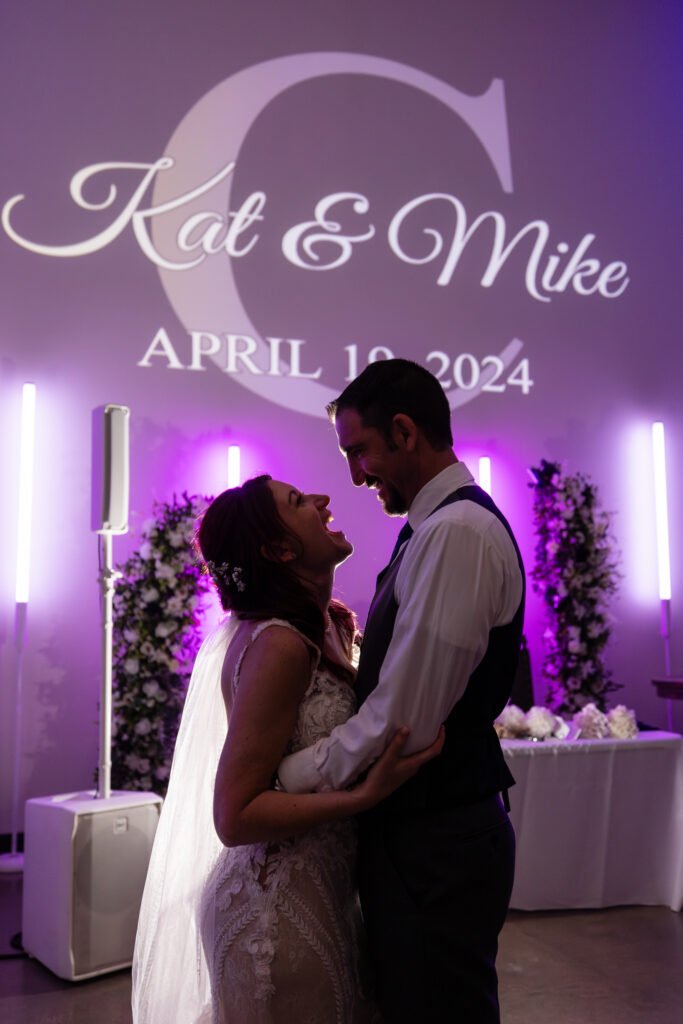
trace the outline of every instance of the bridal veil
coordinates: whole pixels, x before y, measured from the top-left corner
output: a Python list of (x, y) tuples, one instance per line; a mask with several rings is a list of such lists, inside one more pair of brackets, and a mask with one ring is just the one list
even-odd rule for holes
[(202, 899), (208, 878), (223, 848), (213, 826), (213, 792), (217, 766), (227, 732), (226, 714), (221, 692), (221, 672), (225, 653), (239, 622), (228, 617), (205, 639), (195, 661), (174, 752), (169, 784), (155, 838), (141, 905), (133, 963), (132, 1007), (134, 1024), (210, 1024), (212, 1008), (209, 968), (204, 948), (213, 948), (211, 907), (202, 922)]

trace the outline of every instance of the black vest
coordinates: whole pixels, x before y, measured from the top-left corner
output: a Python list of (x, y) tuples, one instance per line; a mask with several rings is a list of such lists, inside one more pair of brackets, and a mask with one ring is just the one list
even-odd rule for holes
[[(497, 735), (492, 724), (509, 699), (520, 649), (524, 612), (524, 589), (521, 602), (511, 623), (491, 630), (485, 655), (470, 677), (466, 689), (446, 720), (446, 738), (441, 755), (424, 765), (419, 772), (371, 813), (394, 817), (408, 812), (456, 806), (484, 799), (509, 788), (514, 780), (505, 762)], [(359, 702), (363, 703), (375, 687), (391, 639), (398, 606), (394, 596), (395, 581), (406, 546), (379, 576), (364, 635), (356, 687)], [(450, 494), (431, 514), (456, 501), (469, 500), (486, 508), (501, 521), (513, 542), (523, 578), (524, 572), (520, 553), (509, 525), (488, 494), (476, 485), (467, 485)]]

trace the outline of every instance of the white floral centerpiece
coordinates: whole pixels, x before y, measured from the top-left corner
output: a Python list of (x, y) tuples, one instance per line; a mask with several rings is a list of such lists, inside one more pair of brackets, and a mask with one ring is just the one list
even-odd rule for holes
[(620, 704), (610, 710), (607, 715), (608, 724), (610, 737), (620, 739), (635, 738), (639, 731), (636, 718), (634, 711)]
[(634, 739), (639, 732), (634, 711), (620, 704), (604, 715), (592, 701), (574, 714), (571, 725), (549, 708), (542, 706), (533, 706), (526, 713), (516, 705), (508, 704), (494, 722), (494, 727), (500, 739), (528, 739), (538, 741), (553, 739), (571, 740), (578, 739)]
[(565, 738), (569, 732), (569, 728), (562, 718), (554, 713), (548, 708), (540, 706), (532, 706), (526, 713), (516, 705), (508, 704), (494, 722), (494, 727), (500, 739), (509, 739), (518, 738), (538, 740), (543, 740), (551, 738)]
[(591, 702), (583, 706), (582, 709), (574, 714), (573, 719), (575, 725), (577, 729), (577, 738), (592, 739), (601, 739), (609, 735), (609, 724), (607, 716), (597, 708), (595, 704)]
[(547, 701), (558, 714), (572, 714), (588, 703), (594, 703), (600, 711), (605, 712), (607, 695), (618, 688), (604, 664), (604, 652), (610, 636), (612, 621), (608, 606), (619, 582), (618, 559), (612, 547), (610, 515), (599, 508), (597, 489), (583, 474), (565, 475), (561, 465), (542, 460), (540, 466), (531, 470), (534, 478), (534, 510), (537, 535), (536, 562), (532, 574), (534, 588), (543, 598), (548, 619), (544, 640), (547, 648), (542, 670), (550, 685)]
[(140, 547), (118, 570), (121, 574), (114, 591), (112, 765), (112, 787), (121, 789), (152, 790), (164, 796), (181, 711), (192, 666), (200, 641), (201, 596), (209, 587), (209, 576), (203, 576), (192, 549), (197, 517), (212, 499), (183, 494), (182, 500), (155, 504), (153, 517), (142, 526)]

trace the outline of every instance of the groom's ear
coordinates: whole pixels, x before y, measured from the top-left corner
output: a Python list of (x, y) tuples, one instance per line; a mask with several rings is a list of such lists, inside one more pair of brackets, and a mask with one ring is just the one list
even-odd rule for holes
[(392, 439), (397, 446), (402, 448), (406, 451), (410, 452), (414, 451), (417, 443), (418, 435), (418, 428), (413, 419), (406, 414), (399, 413), (394, 416), (392, 420)]
[(267, 560), (275, 562), (287, 563), (296, 558), (296, 554), (292, 548), (285, 540), (281, 542), (273, 542), (261, 545), (261, 555)]

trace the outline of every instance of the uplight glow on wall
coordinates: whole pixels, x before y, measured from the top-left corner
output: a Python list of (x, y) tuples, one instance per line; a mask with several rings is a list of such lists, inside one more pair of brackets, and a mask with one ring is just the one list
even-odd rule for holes
[(665, 453), (664, 427), (662, 422), (654, 422), (652, 427), (653, 462), (654, 474), (655, 508), (658, 562), (659, 598), (663, 601), (669, 601), (671, 597), (671, 589), (668, 522)]
[(17, 604), (27, 604), (29, 596), (30, 550), (35, 424), (36, 386), (26, 382), (23, 386), (20, 437), (20, 465), (18, 495), (18, 525), (16, 575), (16, 593), (15, 597)]
[(241, 482), (240, 447), (237, 445), (230, 445), (228, 449), (228, 488), (233, 488), (239, 486)]

